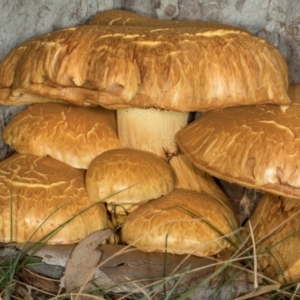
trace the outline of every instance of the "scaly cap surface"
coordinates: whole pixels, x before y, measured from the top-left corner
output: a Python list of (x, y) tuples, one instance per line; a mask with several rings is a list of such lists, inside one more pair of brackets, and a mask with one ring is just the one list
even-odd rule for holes
[(76, 217), (49, 240), (44, 240), (43, 243), (54, 244), (68, 244), (75, 243), (82, 239), (94, 231), (102, 229), (106, 227), (107, 214), (104, 204), (94, 205), (92, 208), (93, 203), (89, 201), (84, 184), (84, 171), (73, 168), (66, 164), (49, 157), (40, 157), (29, 154), (14, 154), (14, 155), (0, 162), (0, 206), (1, 210), (0, 219), (0, 238), (1, 242), (11, 242), (10, 235), (12, 231), (12, 242), (38, 242), (48, 234), (72, 218)]
[(56, 103), (39, 103), (31, 106), (21, 112), (7, 125), (2, 134), (3, 141), (8, 144), (20, 153), (28, 153), (39, 156), (43, 156), (48, 155), (56, 159), (64, 162), (76, 168), (80, 168), (87, 169), (92, 159), (101, 153), (108, 150), (121, 147), (117, 132), (116, 123), (116, 117), (114, 112), (100, 107), (90, 108), (73, 106)]

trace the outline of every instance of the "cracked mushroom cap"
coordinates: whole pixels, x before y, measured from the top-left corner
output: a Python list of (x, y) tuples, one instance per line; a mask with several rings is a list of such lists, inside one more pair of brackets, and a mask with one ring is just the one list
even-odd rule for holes
[(145, 17), (144, 25), (139, 24), (132, 26), (114, 25), (114, 12), (110, 21), (106, 18), (107, 25), (86, 25), (62, 29), (30, 40), (12, 50), (0, 63), (0, 102), (4, 105), (16, 105), (48, 101), (64, 101), (79, 105), (102, 105), (113, 109), (131, 107), (155, 107), (178, 111), (203, 111), (227, 106), (270, 102), (280, 104), (291, 103), (286, 92), (288, 84), (288, 71), (286, 62), (278, 50), (267, 42), (243, 30), (225, 25), (191, 21), (184, 21), (182, 26), (177, 26), (182, 22), (174, 21), (155, 20), (155, 26)]
[(40, 103), (31, 106), (21, 112), (7, 125), (2, 134), (3, 141), (8, 144), (20, 153), (28, 153), (39, 156), (44, 156), (48, 155), (56, 159), (64, 162), (76, 168), (81, 168), (86, 169), (93, 158), (105, 151), (116, 148), (121, 148), (117, 133), (116, 117), (114, 112), (100, 107), (91, 108), (79, 107), (55, 103)]
[(218, 178), (244, 186), (294, 198), (300, 198), (300, 170), (299, 166), (300, 158), (300, 105), (292, 104), (288, 107), (281, 107), (276, 105), (244, 106), (227, 108), (207, 113), (200, 118), (181, 130), (176, 136), (176, 140), (180, 148), (195, 166)]
[[(238, 227), (234, 212), (221, 202), (210, 196), (201, 193), (180, 189), (174, 189), (170, 194), (148, 202), (135, 210), (128, 215), (121, 229), (121, 239), (123, 243), (131, 244), (143, 251), (150, 252), (166, 252), (176, 254), (191, 254), (199, 256), (207, 256), (216, 254), (225, 249), (232, 249), (235, 242), (235, 237), (233, 231)], [(228, 234), (228, 240), (223, 236)]]
[[(253, 215), (245, 226), (247, 230), (243, 234), (244, 239), (250, 234), (249, 227), (250, 222), (253, 229), (253, 233), (255, 241), (256, 252), (258, 256), (257, 261), (259, 270), (266, 276), (283, 284), (294, 282), (299, 282), (300, 278), (300, 236), (299, 232), (300, 228), (299, 222), (300, 204), (300, 200), (283, 197), (270, 194), (266, 194), (259, 203), (256, 210)], [(248, 241), (248, 246), (252, 246), (252, 242)]]
[[(76, 243), (94, 231), (106, 228), (107, 212), (104, 204), (93, 205), (88, 198), (84, 183), (84, 171), (72, 168), (71, 166), (47, 156), (43, 157), (36, 156), (29, 154), (14, 154), (14, 155), (0, 162), (0, 205), (1, 209), (0, 220), (0, 241), (5, 243), (10, 242), (16, 242), (20, 243), (29, 242), (39, 242), (51, 244), (67, 244)], [(67, 221), (70, 221), (67, 225), (58, 230), (56, 234), (49, 239), (45, 237)]]
[(105, 202), (109, 211), (116, 214), (125, 215), (130, 212), (143, 203), (169, 193), (174, 189), (175, 183), (175, 175), (170, 165), (163, 159), (149, 152), (131, 149), (113, 149), (105, 152), (95, 158), (91, 163), (86, 174), (86, 187), (89, 197), (92, 202)]

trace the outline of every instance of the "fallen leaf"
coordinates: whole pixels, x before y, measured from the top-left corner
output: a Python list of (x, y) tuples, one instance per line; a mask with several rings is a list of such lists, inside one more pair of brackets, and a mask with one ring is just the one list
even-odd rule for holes
[(113, 230), (108, 228), (108, 229), (99, 230), (91, 234), (78, 243), (73, 250), (69, 259), (67, 263), (64, 275), (61, 279), (61, 286), (65, 288), (67, 292), (77, 292), (84, 287), (85, 289), (89, 289), (92, 285), (88, 282), (93, 278), (93, 275), (96, 270), (102, 256), (102, 252), (98, 249), (99, 245), (109, 238), (113, 234)]

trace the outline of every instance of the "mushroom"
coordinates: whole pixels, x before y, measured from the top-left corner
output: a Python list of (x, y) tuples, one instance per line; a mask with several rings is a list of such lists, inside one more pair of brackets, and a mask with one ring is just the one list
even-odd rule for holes
[(47, 156), (43, 157), (36, 156), (29, 154), (14, 154), (14, 155), (0, 162), (0, 205), (1, 209), (0, 220), (0, 241), (5, 243), (12, 242), (38, 242), (52, 244), (68, 244), (75, 243), (82, 239), (94, 231), (106, 228), (107, 212), (104, 204), (100, 203), (96, 205), (91, 202), (88, 198), (84, 182), (84, 170), (75, 169), (64, 163)]
[(173, 169), (175, 173), (176, 177), (176, 181), (175, 188), (179, 189), (183, 189), (200, 192), (204, 193), (224, 202), (227, 205), (231, 206), (231, 205), (227, 197), (222, 191), (217, 184), (213, 177), (207, 173), (194, 166), (186, 156), (182, 152), (179, 155), (173, 156), (169, 162)]
[(21, 112), (7, 125), (2, 134), (3, 141), (11, 146), (20, 153), (28, 153), (39, 156), (43, 156), (48, 155), (56, 159), (64, 162), (76, 168), (80, 168), (87, 169), (92, 159), (104, 151), (116, 148), (121, 148), (117, 133), (115, 112), (99, 107), (91, 108), (79, 107), (56, 103), (39, 103), (31, 106)]
[(130, 149), (114, 149), (105, 152), (96, 157), (91, 163), (86, 174), (86, 187), (89, 198), (92, 202), (100, 202), (107, 203), (107, 210), (111, 213), (114, 226), (121, 225), (127, 214), (135, 209), (140, 205), (148, 201), (169, 193), (174, 189), (175, 181), (175, 175), (171, 167), (166, 161), (154, 154), (145, 151)]
[(300, 198), (300, 169), (299, 165), (300, 157), (299, 149), (300, 145), (300, 105), (292, 103), (289, 107), (282, 108), (276, 105), (265, 105), (242, 107), (233, 107), (207, 113), (180, 131), (176, 136), (176, 140), (180, 148), (187, 156), (195, 166), (218, 178), (250, 188), (258, 189), (275, 194), (293, 198)]
[[(116, 20), (116, 14), (112, 12), (111, 21), (106, 11), (103, 25), (86, 25), (59, 30), (26, 42), (13, 50), (0, 62), (0, 102), (4, 105), (16, 105), (41, 101), (66, 101), (77, 105), (90, 106), (100, 105), (112, 109), (118, 109), (118, 131), (122, 146), (149, 151), (168, 159), (177, 153), (177, 147), (173, 135), (188, 122), (188, 112), (209, 110), (228, 106), (264, 103), (290, 104), (287, 94), (288, 74), (286, 62), (277, 49), (265, 41), (243, 30), (222, 24), (190, 21), (173, 21), (157, 20), (149, 22), (149, 18), (138, 16), (137, 26), (134, 18), (127, 22), (127, 11), (121, 26)], [(95, 22), (99, 24), (100, 14)], [(145, 128), (144, 123), (149, 125)]]
[(256, 210), (253, 215), (246, 224), (247, 231), (243, 232), (244, 240), (250, 235), (250, 222), (253, 229), (254, 243), (251, 239), (247, 239), (247, 246), (255, 247), (257, 255), (257, 262), (259, 270), (266, 276), (271, 279), (275, 280), (282, 284), (286, 284), (294, 282), (299, 282), (300, 278), (300, 226), (299, 222), (300, 204), (300, 200), (274, 195), (267, 193), (260, 201)]
[(200, 256), (208, 256), (216, 254), (225, 249), (233, 249), (237, 245), (234, 230), (238, 228), (237, 222), (234, 213), (226, 205), (212, 197), (205, 194), (181, 189), (174, 189), (170, 194), (148, 202), (142, 205), (128, 215), (121, 229), (121, 241), (136, 247), (143, 251), (150, 252), (166, 252), (176, 254), (190, 254)]

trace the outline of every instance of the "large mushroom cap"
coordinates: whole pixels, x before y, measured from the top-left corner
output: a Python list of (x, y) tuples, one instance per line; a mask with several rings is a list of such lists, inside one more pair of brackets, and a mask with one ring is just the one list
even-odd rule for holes
[[(75, 169), (66, 164), (49, 157), (40, 157), (29, 154), (16, 154), (0, 162), (0, 206), (1, 210), (0, 219), (0, 242), (40, 242), (54, 244), (66, 244), (75, 243), (95, 231), (106, 227), (107, 213), (104, 204), (94, 205), (89, 201), (84, 184), (84, 174), (83, 170)], [(49, 241), (45, 236), (56, 230), (67, 221), (70, 221), (67, 225), (60, 229)]]
[(113, 149), (105, 152), (95, 158), (91, 163), (87, 171), (86, 178), (86, 186), (89, 197), (91, 201), (95, 202), (99, 201), (107, 203), (110, 211), (114, 210), (114, 206), (123, 207), (125, 211), (129, 212), (141, 204), (169, 193), (174, 189), (175, 183), (175, 175), (170, 165), (164, 160), (156, 155), (149, 152), (130, 149)]
[(2, 135), (3, 141), (11, 146), (20, 153), (28, 153), (40, 156), (48, 155), (54, 158), (64, 162), (74, 167), (86, 169), (90, 163), (92, 159), (104, 151), (121, 147), (117, 132), (116, 117), (113, 111), (104, 109), (100, 107), (91, 108), (79, 107), (55, 103), (34, 104), (18, 114), (8, 125), (3, 131)]
[[(154, 251), (161, 252), (167, 252), (175, 254), (191, 254), (201, 256), (215, 255), (224, 249), (232, 248), (235, 242), (235, 238), (233, 232), (237, 227), (237, 222), (233, 212), (225, 205), (221, 202), (207, 195), (191, 191), (180, 189), (174, 189), (170, 194), (149, 202), (141, 206), (128, 215), (121, 230), (121, 238), (123, 242), (130, 244), (144, 251), (150, 252)], [(228, 234), (227, 238), (223, 236)]]
[[(278, 281), (282, 284), (296, 282), (300, 280), (300, 228), (299, 222), (300, 206), (300, 201), (297, 199), (291, 199), (270, 194), (266, 194), (259, 203), (255, 212), (250, 220), (254, 235), (258, 266), (260, 271), (270, 278)], [(245, 238), (249, 233), (249, 220), (246, 225), (247, 231), (243, 233)], [(252, 246), (251, 240), (248, 240), (248, 246)]]
[(31, 40), (12, 50), (0, 63), (0, 102), (5, 105), (16, 105), (46, 100), (39, 95), (51, 98), (55, 101), (65, 101), (80, 105), (102, 105), (110, 108), (131, 107), (157, 107), (179, 111), (203, 111), (219, 107), (270, 102), (280, 104), (286, 104), (290, 102), (286, 93), (288, 82), (288, 72), (285, 60), (275, 47), (243, 30), (221, 25), (191, 21), (190, 25), (178, 26), (176, 21), (156, 21), (161, 26), (143, 26), (139, 24), (134, 26), (86, 25), (59, 30)]
[(259, 189), (280, 195), (296, 198), (300, 198), (300, 169), (299, 165), (300, 159), (300, 105), (293, 104), (284, 109), (275, 105), (266, 105), (242, 107), (233, 107), (204, 114), (201, 118), (181, 130), (176, 136), (177, 143), (194, 165), (214, 176), (230, 182), (234, 182), (247, 187)]

